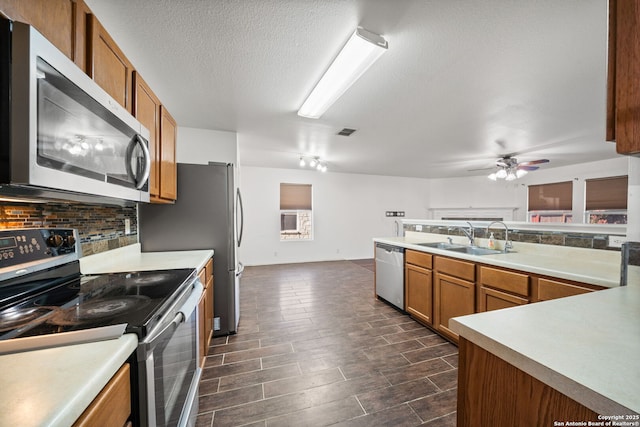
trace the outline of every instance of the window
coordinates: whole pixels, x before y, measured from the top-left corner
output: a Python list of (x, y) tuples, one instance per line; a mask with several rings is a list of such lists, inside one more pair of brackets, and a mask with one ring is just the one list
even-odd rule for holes
[(560, 222), (567, 223), (572, 222), (572, 199), (573, 185), (572, 181), (528, 186), (528, 217), (530, 222)]
[(610, 224), (627, 224), (627, 206), (628, 176), (620, 176), (618, 177), (612, 177), (586, 180), (585, 193), (585, 223)]
[(302, 184), (280, 183), (280, 240), (312, 240), (313, 236), (312, 217), (312, 186), (309, 184)]

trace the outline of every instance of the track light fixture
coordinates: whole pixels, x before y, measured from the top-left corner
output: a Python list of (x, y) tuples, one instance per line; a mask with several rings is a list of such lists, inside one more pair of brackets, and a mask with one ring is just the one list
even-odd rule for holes
[(310, 167), (322, 172), (326, 172), (327, 170), (326, 162), (322, 161), (318, 156), (309, 157), (307, 156), (301, 156), (299, 162), (300, 167), (304, 167), (308, 165)]

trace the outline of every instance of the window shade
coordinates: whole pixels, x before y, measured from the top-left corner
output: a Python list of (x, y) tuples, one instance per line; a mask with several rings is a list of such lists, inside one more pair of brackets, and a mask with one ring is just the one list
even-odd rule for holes
[(311, 184), (296, 184), (280, 183), (280, 210), (312, 210), (312, 199)]
[(533, 185), (529, 186), (528, 202), (528, 206), (529, 211), (560, 210), (567, 211), (572, 210), (572, 180), (565, 182), (553, 183), (538, 185)]
[(590, 179), (586, 180), (586, 193), (585, 208), (587, 211), (608, 209), (627, 210), (628, 176), (621, 176), (619, 177), (613, 177), (597, 179)]

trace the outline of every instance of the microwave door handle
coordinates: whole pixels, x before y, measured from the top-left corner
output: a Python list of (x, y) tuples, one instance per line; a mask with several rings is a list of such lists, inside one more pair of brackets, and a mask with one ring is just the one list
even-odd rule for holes
[[(140, 190), (145, 184), (150, 177), (151, 158), (150, 153), (146, 144), (139, 134), (136, 134), (131, 140), (127, 149), (126, 162), (127, 174), (134, 180), (135, 188)], [(131, 162), (134, 149), (136, 145), (140, 146), (143, 152), (144, 162), (144, 168), (140, 177), (136, 176), (131, 166)]]

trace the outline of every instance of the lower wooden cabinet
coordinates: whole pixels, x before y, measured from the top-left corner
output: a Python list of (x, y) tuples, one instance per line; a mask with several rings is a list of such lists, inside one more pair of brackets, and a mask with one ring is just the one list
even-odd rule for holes
[(204, 291), (198, 304), (199, 316), (198, 320), (199, 328), (200, 362), (203, 366), (205, 361), (211, 341), (213, 329), (213, 319), (214, 315), (213, 310), (214, 305), (213, 278), (213, 259), (210, 259), (204, 268), (199, 271), (199, 278), (204, 287)]
[(408, 250), (405, 253), (405, 267), (406, 311), (415, 319), (424, 324), (431, 326), (433, 325), (433, 300), (432, 263), (432, 255), (420, 252)]
[(529, 303), (530, 287), (530, 277), (526, 274), (498, 268), (484, 266), (480, 266), (479, 271), (477, 296), (478, 298), (477, 311), (482, 312), (512, 307)]
[(74, 424), (74, 427), (91, 427), (95, 426), (108, 427), (123, 427), (129, 422), (129, 418), (131, 414), (131, 395), (130, 372), (130, 366), (126, 363), (117, 372)]

